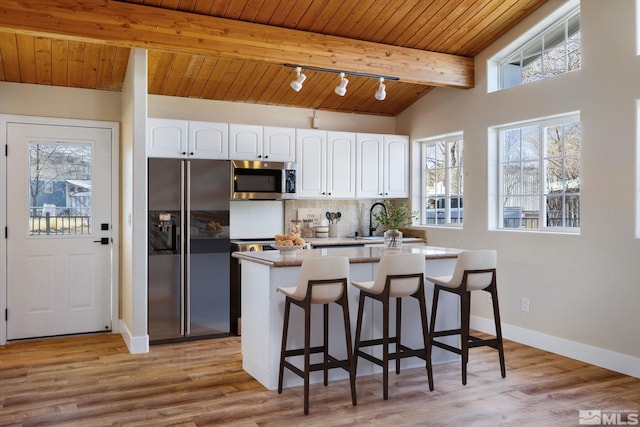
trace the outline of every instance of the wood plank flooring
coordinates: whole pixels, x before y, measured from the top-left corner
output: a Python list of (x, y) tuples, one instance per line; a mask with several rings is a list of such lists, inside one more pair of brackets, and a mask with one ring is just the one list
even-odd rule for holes
[(578, 410), (583, 409), (622, 410), (640, 411), (640, 379), (627, 376), (508, 341), (505, 342), (507, 379), (500, 378), (497, 352), (487, 348), (472, 349), (467, 386), (461, 386), (459, 363), (434, 365), (435, 392), (428, 392), (426, 372), (423, 368), (403, 370), (400, 375), (390, 374), (389, 400), (382, 400), (381, 374), (357, 378), (358, 406), (351, 407), (348, 382), (344, 380), (311, 386), (310, 415), (303, 416), (302, 387), (283, 390), (281, 395), (265, 389), (241, 369), (240, 337), (152, 346), (148, 354), (130, 355), (120, 335), (107, 334), (16, 343), (0, 347), (0, 426), (196, 426), (219, 425), (248, 426), (342, 426), (363, 425), (396, 426), (578, 426)]

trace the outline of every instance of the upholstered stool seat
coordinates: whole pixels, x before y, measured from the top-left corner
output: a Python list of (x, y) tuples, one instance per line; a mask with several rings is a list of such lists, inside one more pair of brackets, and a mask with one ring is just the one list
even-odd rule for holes
[[(424, 277), (425, 259), (423, 254), (386, 254), (380, 260), (375, 280), (364, 282), (351, 282), (360, 291), (354, 353), (356, 361), (361, 357), (383, 368), (383, 399), (388, 400), (388, 368), (389, 360), (395, 360), (396, 373), (400, 374), (400, 362), (402, 358), (411, 357), (417, 357), (425, 359), (428, 379), (429, 389), (433, 391), (433, 382), (431, 360), (431, 348), (429, 339), (424, 288)], [(422, 327), (423, 348), (418, 349), (412, 349), (401, 344), (401, 326), (402, 298), (409, 296), (417, 298), (420, 309), (420, 320)], [(381, 302), (383, 315), (382, 328), (382, 337), (368, 340), (361, 340), (364, 304), (366, 297)], [(389, 336), (389, 307), (391, 298), (396, 298), (396, 329), (394, 338)], [(382, 360), (363, 351), (362, 348), (382, 345)], [(389, 353), (389, 344), (395, 344), (395, 352)]]
[[(430, 338), (431, 344), (457, 354), (461, 355), (462, 373), (462, 384), (466, 386), (469, 348), (487, 346), (498, 349), (501, 372), (503, 379), (506, 374), (496, 281), (496, 269), (497, 253), (493, 250), (462, 251), (457, 259), (453, 274), (449, 276), (431, 277), (427, 276), (427, 280), (434, 284), (433, 302), (431, 314), (431, 329)], [(495, 338), (481, 339), (469, 334), (471, 292), (481, 290), (491, 293), (496, 334)], [(440, 290), (458, 295), (460, 299), (460, 328), (452, 330), (434, 331)], [(439, 341), (434, 338), (460, 334), (460, 349)]]
[[(285, 295), (285, 306), (278, 386), (278, 393), (282, 393), (284, 367), (304, 379), (304, 413), (308, 415), (309, 407), (309, 375), (311, 371), (324, 370), (324, 386), (328, 385), (328, 369), (341, 368), (348, 372), (350, 381), (352, 404), (356, 406), (355, 373), (355, 362), (352, 350), (347, 289), (349, 274), (349, 261), (347, 257), (310, 257), (303, 260), (296, 287), (279, 287), (278, 291)], [(342, 306), (347, 358), (343, 360), (339, 360), (329, 354), (328, 343), (328, 328), (329, 306), (332, 302)], [(304, 310), (304, 347), (296, 349), (287, 349), (287, 341), (291, 303), (300, 307)], [(321, 346), (311, 347), (311, 307), (314, 303), (323, 305), (323, 342)], [(304, 365), (302, 369), (289, 362), (287, 358), (293, 356), (304, 356)], [(310, 364), (310, 355), (315, 353), (323, 353), (323, 362)]]

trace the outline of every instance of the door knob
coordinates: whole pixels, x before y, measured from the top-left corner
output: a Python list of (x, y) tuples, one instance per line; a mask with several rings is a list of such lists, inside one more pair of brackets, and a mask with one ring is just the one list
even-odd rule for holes
[(108, 245), (109, 243), (109, 239), (108, 237), (104, 237), (99, 240), (94, 241), (94, 243), (99, 243), (103, 245)]

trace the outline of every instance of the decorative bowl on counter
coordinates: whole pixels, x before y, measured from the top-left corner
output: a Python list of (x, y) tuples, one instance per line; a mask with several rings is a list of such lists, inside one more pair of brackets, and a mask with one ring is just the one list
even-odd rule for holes
[(282, 252), (292, 252), (303, 248), (305, 246), (301, 245), (297, 245), (290, 246), (278, 245), (272, 244), (271, 247)]

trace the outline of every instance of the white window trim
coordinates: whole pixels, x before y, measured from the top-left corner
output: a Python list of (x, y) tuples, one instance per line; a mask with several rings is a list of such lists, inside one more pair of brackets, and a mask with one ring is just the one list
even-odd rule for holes
[[(544, 191), (540, 191), (538, 195), (539, 200), (538, 204), (541, 215), (539, 229), (511, 228), (505, 228), (502, 226), (503, 222), (503, 211), (500, 207), (503, 197), (503, 175), (502, 171), (503, 163), (503, 150), (501, 142), (501, 134), (506, 131), (517, 129), (533, 125), (543, 128), (572, 121), (576, 121), (580, 122), (580, 112), (572, 112), (564, 114), (533, 119), (505, 125), (493, 127), (490, 131), (490, 135), (495, 149), (490, 154), (493, 159), (493, 173), (490, 174), (490, 178), (495, 184), (490, 183), (490, 187), (495, 189), (489, 198), (490, 214), (489, 216), (490, 220), (489, 229), (495, 231), (514, 232), (537, 233), (568, 234), (573, 235), (580, 234), (580, 227), (547, 227), (542, 216), (545, 206), (544, 197)], [(544, 163), (545, 157), (541, 155), (539, 158), (539, 169), (541, 173), (545, 173)], [(580, 160), (583, 154), (580, 151)]]
[(580, 8), (580, 0), (569, 0), (564, 4), (534, 25), (502, 49), (497, 53), (487, 60), (487, 93), (510, 89), (500, 87), (500, 80), (501, 76), (500, 63), (515, 52), (519, 48), (523, 46), (542, 33), (556, 23), (572, 13), (575, 9)]
[[(450, 204), (446, 202), (445, 209), (445, 217), (447, 222), (443, 224), (427, 224), (427, 215), (425, 201), (427, 196), (426, 191), (426, 186), (424, 181), (427, 169), (424, 161), (425, 155), (425, 145), (440, 142), (452, 142), (455, 140), (461, 140), (463, 143), (463, 154), (464, 152), (464, 142), (463, 131), (433, 137), (416, 140), (417, 143), (420, 144), (420, 163), (421, 167), (420, 186), (421, 189), (420, 194), (420, 226), (427, 227), (440, 227), (462, 229), (465, 221), (454, 223), (450, 223)], [(448, 171), (450, 167), (450, 153), (448, 149), (446, 152), (446, 170)], [(449, 185), (447, 185), (446, 195), (449, 195)], [(464, 159), (463, 161), (463, 173), (464, 171)]]

